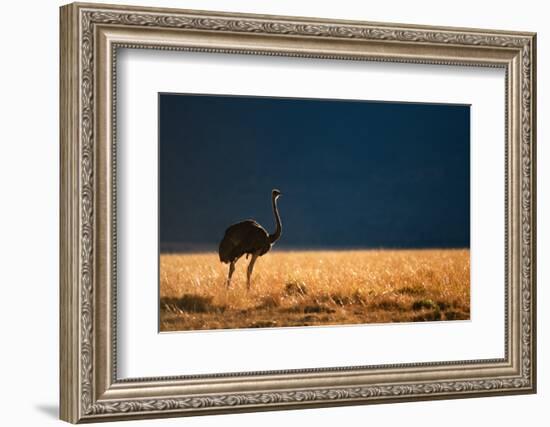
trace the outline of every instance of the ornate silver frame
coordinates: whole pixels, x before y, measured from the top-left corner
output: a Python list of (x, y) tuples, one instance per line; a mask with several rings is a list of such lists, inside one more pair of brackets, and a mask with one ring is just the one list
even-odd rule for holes
[[(72, 4), (61, 7), (60, 135), (61, 139), (60, 350), (61, 419), (74, 423), (83, 422), (297, 408), (528, 393), (536, 392), (535, 251), (536, 247), (535, 150), (535, 69), (536, 35), (532, 33), (344, 21), (91, 4)], [(116, 379), (116, 222), (115, 151), (116, 53), (118, 47), (165, 49), (248, 54), (501, 67), (506, 71), (506, 204), (506, 284), (505, 358), (501, 359), (415, 364), (353, 367), (165, 378)]]

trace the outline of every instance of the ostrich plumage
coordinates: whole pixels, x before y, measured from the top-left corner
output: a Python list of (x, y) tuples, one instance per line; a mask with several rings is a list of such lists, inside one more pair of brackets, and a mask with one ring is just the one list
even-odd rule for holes
[(280, 237), (282, 233), (282, 226), (280, 216), (278, 210), (277, 201), (281, 194), (279, 190), (274, 189), (272, 192), (272, 206), (276, 225), (276, 229), (274, 233), (270, 234), (259, 224), (254, 220), (246, 220), (232, 225), (226, 229), (224, 236), (219, 245), (219, 256), (221, 263), (230, 263), (227, 283), (227, 287), (230, 287), (231, 278), (235, 268), (235, 265), (239, 258), (246, 254), (247, 258), (251, 254), (251, 259), (247, 271), (247, 287), (249, 290), (251, 275), (257, 258), (267, 253)]

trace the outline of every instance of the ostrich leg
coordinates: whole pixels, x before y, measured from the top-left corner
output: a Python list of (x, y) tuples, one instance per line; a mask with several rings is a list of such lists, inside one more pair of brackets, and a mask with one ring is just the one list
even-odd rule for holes
[(256, 254), (252, 254), (252, 257), (250, 262), (248, 266), (247, 273), (247, 290), (249, 290), (251, 285), (250, 282), (252, 273), (254, 266), (255, 263), (259, 255), (255, 253)]
[(228, 277), (226, 285), (229, 290), (232, 275), (233, 275), (235, 268), (235, 264), (236, 260), (235, 260), (230, 263)]

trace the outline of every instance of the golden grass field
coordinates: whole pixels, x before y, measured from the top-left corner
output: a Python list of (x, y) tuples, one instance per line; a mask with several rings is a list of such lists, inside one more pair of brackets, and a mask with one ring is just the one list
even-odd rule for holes
[(221, 264), (216, 253), (192, 254), (162, 254), (160, 260), (160, 330), (167, 331), (296, 326), (428, 321), (470, 319), (470, 258), (468, 249), (438, 249), (433, 250), (283, 251), (273, 251), (258, 259), (254, 270), (250, 292), (246, 290), (246, 268), (248, 261), (243, 257), (238, 263), (230, 288), (226, 289), (227, 264)]

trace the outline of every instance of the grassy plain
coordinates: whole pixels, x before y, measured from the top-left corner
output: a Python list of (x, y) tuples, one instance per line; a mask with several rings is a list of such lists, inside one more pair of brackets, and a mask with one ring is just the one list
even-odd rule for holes
[(257, 260), (252, 278), (251, 291), (246, 291), (246, 267), (248, 262), (244, 257), (238, 262), (230, 290), (226, 288), (227, 265), (219, 262), (217, 253), (185, 254), (162, 254), (160, 260), (160, 330), (167, 331), (323, 325), (451, 320), (470, 319), (470, 252), (466, 249), (424, 250), (361, 250), (339, 251), (272, 251)]

